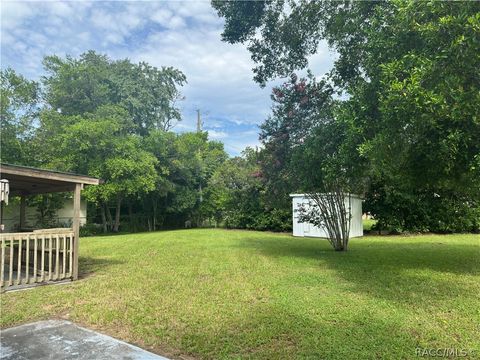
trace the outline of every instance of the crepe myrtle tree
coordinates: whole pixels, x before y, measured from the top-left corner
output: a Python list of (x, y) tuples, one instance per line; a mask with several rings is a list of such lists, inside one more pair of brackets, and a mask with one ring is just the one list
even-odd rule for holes
[(357, 127), (353, 126), (351, 117), (344, 103), (333, 99), (331, 86), (326, 81), (318, 81), (310, 74), (305, 78), (298, 78), (296, 74), (292, 74), (289, 81), (273, 89), (273, 99), (272, 115), (262, 126), (261, 138), (264, 145), (264, 156), (268, 161), (262, 161), (262, 170), (269, 178), (267, 185), (273, 187), (278, 184), (285, 184), (283, 193), (296, 189), (309, 194), (311, 205), (300, 210), (300, 220), (326, 229), (333, 246), (337, 250), (347, 250), (350, 218), (351, 193), (363, 193), (366, 184), (365, 169), (365, 161), (361, 157), (357, 149), (359, 143)]
[(348, 247), (350, 228), (352, 197), (350, 192), (346, 192), (339, 182), (332, 182), (327, 188), (327, 186), (320, 192), (314, 192), (306, 194), (309, 201), (308, 205), (302, 204), (298, 207), (299, 215), (298, 221), (301, 223), (303, 222), (310, 223), (325, 230), (328, 236), (328, 239), (335, 251), (347, 251)]

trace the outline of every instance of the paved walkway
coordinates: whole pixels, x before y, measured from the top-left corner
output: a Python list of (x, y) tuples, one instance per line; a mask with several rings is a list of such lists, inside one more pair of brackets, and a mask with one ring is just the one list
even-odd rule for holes
[(58, 360), (63, 359), (94, 360), (111, 360), (115, 359), (134, 360), (169, 360), (165, 358), (146, 351), (142, 349), (111, 337), (78, 326), (68, 321), (54, 320), (36, 322), (0, 331), (1, 342), (0, 359), (5, 360)]

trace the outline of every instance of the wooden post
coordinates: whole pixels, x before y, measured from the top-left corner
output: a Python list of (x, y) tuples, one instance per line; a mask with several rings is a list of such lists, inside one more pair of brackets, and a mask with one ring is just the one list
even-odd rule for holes
[(73, 250), (73, 280), (78, 280), (78, 268), (79, 246), (79, 241), (80, 219), (80, 206), (81, 192), (83, 185), (81, 184), (75, 184), (74, 196), (73, 200), (73, 231), (74, 235)]
[(19, 225), (21, 230), (25, 229), (26, 209), (26, 197), (23, 193), (20, 198), (20, 223)]

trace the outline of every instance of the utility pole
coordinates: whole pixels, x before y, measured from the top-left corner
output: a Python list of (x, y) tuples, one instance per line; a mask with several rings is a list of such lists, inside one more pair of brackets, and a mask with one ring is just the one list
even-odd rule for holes
[(197, 132), (201, 132), (202, 130), (202, 124), (200, 112), (200, 109), (195, 110), (197, 111)]
[[(202, 131), (202, 124), (200, 112), (200, 109), (197, 109), (197, 133), (201, 133)], [(199, 201), (200, 203), (203, 202), (203, 195), (201, 181), (202, 181), (200, 172), (199, 170), (199, 174), (198, 174), (200, 178), (199, 185), (199, 190), (198, 188), (199, 194)], [(199, 148), (198, 155), (200, 162), (201, 160), (201, 151)]]

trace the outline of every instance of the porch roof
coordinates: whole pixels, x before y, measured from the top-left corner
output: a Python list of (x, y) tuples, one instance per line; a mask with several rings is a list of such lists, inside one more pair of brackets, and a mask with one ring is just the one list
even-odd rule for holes
[(0, 163), (0, 178), (9, 180), (10, 192), (11, 195), (25, 195), (42, 194), (47, 193), (73, 191), (76, 184), (89, 185), (99, 185), (102, 181), (96, 178), (72, 173), (47, 170), (31, 167)]

